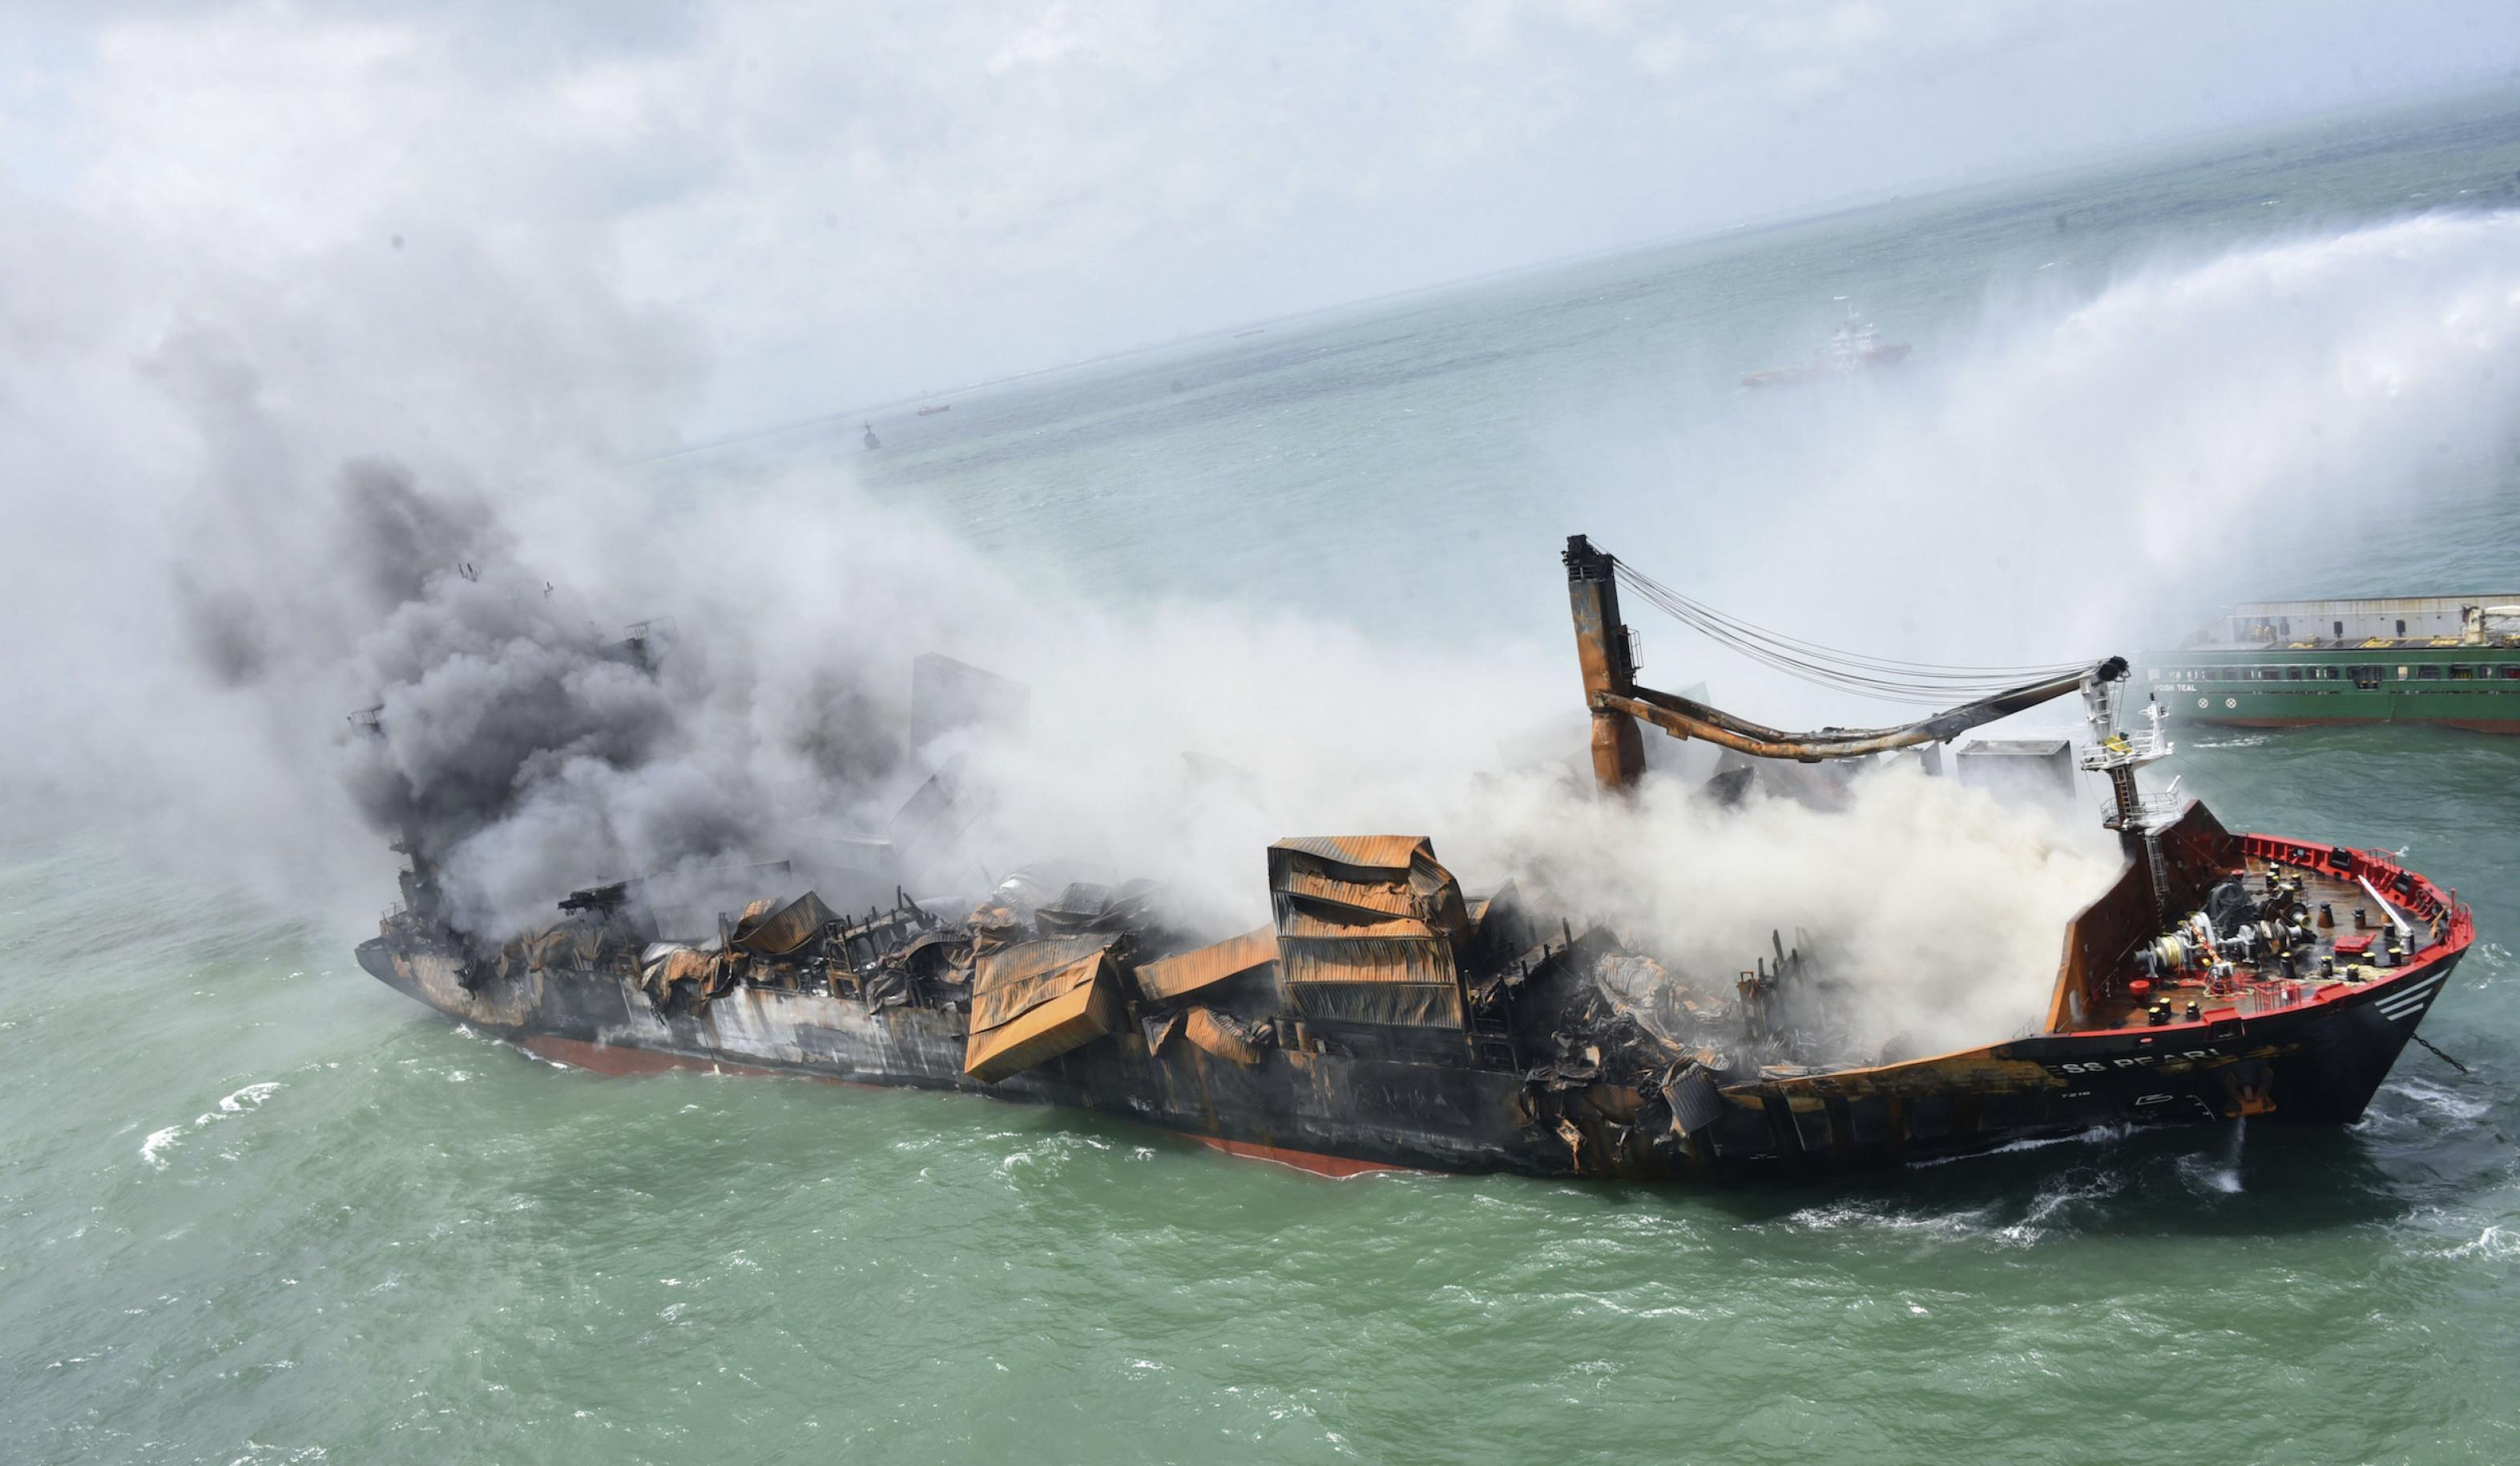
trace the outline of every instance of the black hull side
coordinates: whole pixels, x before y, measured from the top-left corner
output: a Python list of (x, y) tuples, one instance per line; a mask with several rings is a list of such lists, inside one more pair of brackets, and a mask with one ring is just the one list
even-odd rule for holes
[(1565, 1143), (1519, 1118), (1520, 1077), (1515, 1073), (1270, 1049), (1251, 1067), (1218, 1059), (1177, 1039), (1158, 1056), (1130, 1029), (991, 1086), (964, 1075), (966, 1033), (960, 1013), (906, 1006), (871, 1011), (855, 1000), (782, 989), (739, 987), (712, 1001), (703, 1014), (659, 1018), (626, 981), (608, 978), (527, 979), (530, 992), (462, 994), (449, 956), (393, 952), (372, 941), (358, 951), (363, 967), (416, 1000), (534, 1051), (591, 1067), (627, 1072), (659, 1065), (613, 1061), (622, 1054), (650, 1055), (676, 1066), (787, 1075), (866, 1086), (961, 1091), (1002, 1100), (1065, 1106), (1137, 1120), (1205, 1140), (1297, 1162), (1322, 1160), (1331, 1172), (1378, 1168), (1572, 1175)]
[(1341, 1174), (1372, 1168), (1728, 1181), (1881, 1168), (1976, 1153), (2027, 1140), (2139, 1125), (2217, 1125), (2248, 1118), (2339, 1126), (2359, 1119), (2461, 955), (2453, 950), (2337, 1000), (2202, 1027), (2047, 1036), (1910, 1063), (1723, 1088), (1711, 1116), (1677, 1124), (1670, 1104), (1613, 1085), (1549, 1090), (1510, 1071), (1266, 1048), (1251, 1066), (1221, 1060), (1178, 1040), (1156, 1055), (1130, 1028), (993, 1086), (964, 1076), (965, 1036), (958, 1013), (910, 1006), (872, 1011), (853, 1000), (782, 989), (738, 987), (696, 1015), (659, 1018), (625, 979), (533, 974), (475, 993), (461, 989), (450, 954), (363, 944), (361, 965), (414, 999), (544, 1055), (619, 1073), (670, 1065), (787, 1075), (872, 1086), (964, 1091), (999, 1099), (1070, 1106), (1155, 1125), (1218, 1146)]
[(1735, 1102), (1703, 1140), (1724, 1161), (1805, 1174), (1945, 1158), (2030, 1140), (2141, 1126), (2217, 1125), (2241, 1121), (2341, 1127), (2360, 1119), (2464, 953), (2455, 949), (2341, 1000), (2212, 1024), (2041, 1037), (1917, 1062), (1726, 1091)]

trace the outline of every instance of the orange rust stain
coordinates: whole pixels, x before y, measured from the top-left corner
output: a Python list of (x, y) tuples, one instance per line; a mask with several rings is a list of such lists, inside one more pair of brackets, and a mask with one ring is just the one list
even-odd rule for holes
[(1192, 1133), (1189, 1138), (1228, 1154), (1273, 1162), (1332, 1178), (1345, 1178), (1368, 1173), (1404, 1171), (1410, 1168), (1313, 1153)]

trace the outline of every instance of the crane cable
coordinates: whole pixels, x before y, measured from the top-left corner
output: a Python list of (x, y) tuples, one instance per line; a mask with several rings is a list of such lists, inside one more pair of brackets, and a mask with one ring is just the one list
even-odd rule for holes
[(1726, 614), (1659, 583), (1612, 555), (1614, 571), (1620, 581), (1680, 621), (1732, 650), (1799, 680), (1885, 701), (1940, 706), (2011, 690), (2022, 686), (2074, 674), (2082, 664), (1966, 667), (1922, 663), (1843, 651), (1780, 633)]

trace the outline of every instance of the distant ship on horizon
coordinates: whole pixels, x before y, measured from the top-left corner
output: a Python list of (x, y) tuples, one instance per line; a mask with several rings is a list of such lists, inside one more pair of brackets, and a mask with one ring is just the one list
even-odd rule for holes
[(2235, 603), (2171, 650), (2147, 652), (2142, 659), (2150, 694), (2174, 720), (2230, 727), (2265, 729), (2386, 723), (2428, 723), (2479, 733), (2520, 735), (2520, 594), (2305, 599)]
[(1858, 317), (1850, 307), (1846, 323), (1838, 328), (1808, 364), (1755, 372), (1742, 378), (1744, 387), (1781, 385), (1847, 375), (1873, 368), (1893, 365), (1905, 359), (1912, 349), (1909, 343), (1884, 341), (1876, 325)]

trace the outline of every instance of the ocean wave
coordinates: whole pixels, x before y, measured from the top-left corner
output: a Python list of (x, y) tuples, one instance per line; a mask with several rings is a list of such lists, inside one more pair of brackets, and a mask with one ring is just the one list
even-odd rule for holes
[[(191, 1123), (190, 1129), (203, 1129), (227, 1116), (242, 1114), (259, 1107), (285, 1086), (279, 1082), (259, 1082), (240, 1088), (218, 1100), (216, 1110), (200, 1113)], [(141, 1157), (152, 1169), (164, 1171), (170, 1163), (163, 1152), (179, 1143), (187, 1127), (179, 1124), (152, 1132), (141, 1148)], [(221, 1150), (220, 1155), (231, 1160), (238, 1158), (235, 1151)]]
[(2200, 1192), (2229, 1195), (2238, 1194), (2244, 1189), (2236, 1164), (2219, 1163), (2200, 1157), (2189, 1156), (2179, 1159), (2177, 1168), (2182, 1177), (2191, 1188)]
[(1806, 1208), (1784, 1218), (1787, 1226), (1810, 1231), (1838, 1231), (1897, 1235), (1915, 1235), (1958, 1241), (2001, 1241), (2002, 1230), (1993, 1206), (1966, 1207), (1950, 1211), (1911, 1210), (1874, 1202), (1846, 1201)]
[(2440, 1255), (2446, 1258), (2483, 1257), (2492, 1261), (2520, 1256), (2520, 1237), (2497, 1224), (2488, 1224), (2474, 1240), (2449, 1248)]
[(218, 1101), (219, 1110), (229, 1114), (239, 1113), (249, 1107), (257, 1108), (284, 1086), (278, 1082), (261, 1082), (241, 1088)]
[(2033, 1193), (2017, 1215), (2007, 1220), (1999, 1205), (1989, 1204), (1940, 1211), (1903, 1208), (1885, 1203), (1858, 1200), (1832, 1202), (1796, 1211), (1784, 1219), (1786, 1225), (1813, 1231), (1868, 1231), (1886, 1233), (1914, 1233), (2014, 1247), (2032, 1246), (2060, 1228), (2062, 1216), (2077, 1204), (2105, 1201), (2124, 1189), (2121, 1178), (2082, 1170), (2051, 1180)]
[(2036, 1192), (2020, 1220), (2000, 1230), (2000, 1237), (2024, 1247), (2038, 1242), (2059, 1228), (2055, 1224), (2068, 1208), (2081, 1203), (2105, 1201), (2123, 1190), (2126, 1183), (2123, 1177), (2095, 1173), (2064, 1177)]
[(179, 1125), (167, 1127), (153, 1133), (148, 1136), (140, 1150), (141, 1158), (156, 1170), (164, 1171), (171, 1163), (162, 1155), (163, 1151), (179, 1143), (184, 1127)]
[(2459, 1093), (2432, 1081), (2411, 1075), (2402, 1075), (2393, 1078), (2382, 1086), (2380, 1093), (2405, 1099), (2435, 1116), (2463, 1124), (2480, 1120), (2491, 1112), (2492, 1106), (2490, 1102)]
[(1991, 1157), (2068, 1144), (2103, 1144), (2123, 1139), (2129, 1133), (2129, 1127), (2102, 1125), (2073, 1134), (2017, 1139), (1986, 1150), (1914, 1162), (1911, 1169), (1925, 1169), (1986, 1159)]

